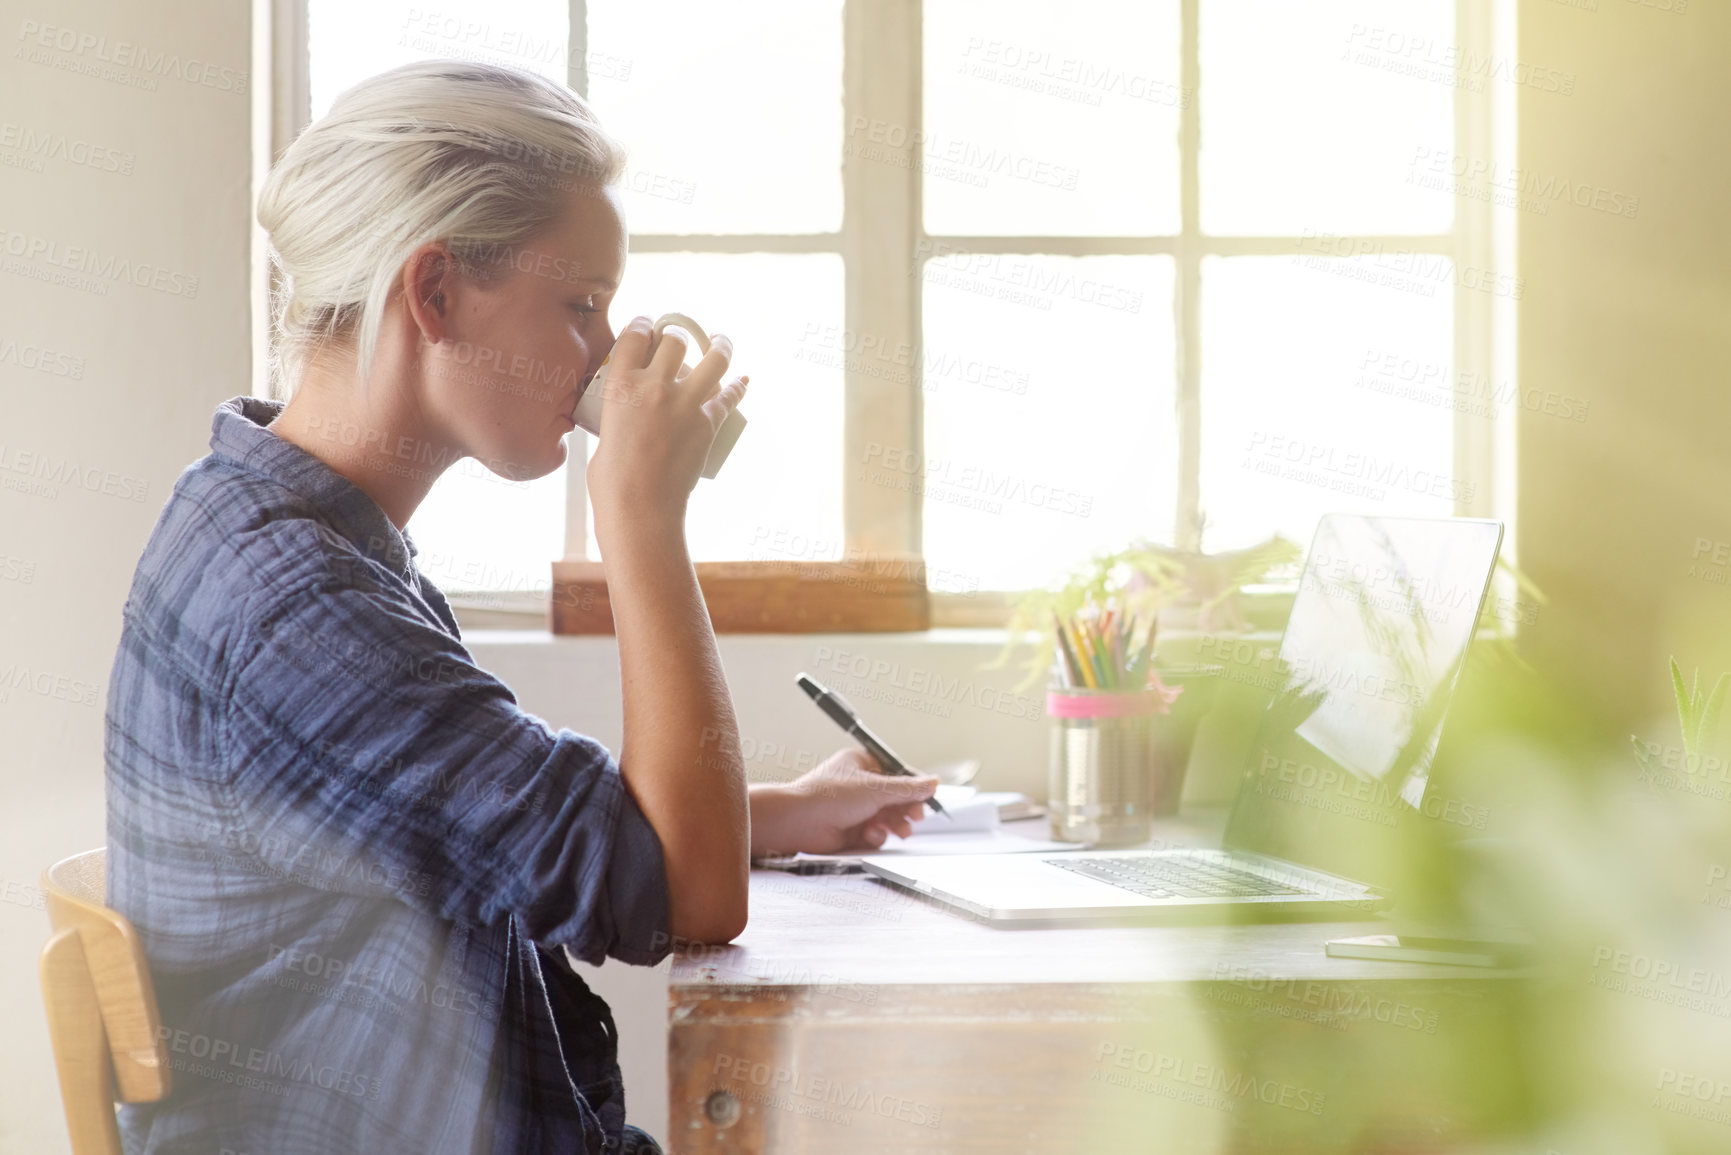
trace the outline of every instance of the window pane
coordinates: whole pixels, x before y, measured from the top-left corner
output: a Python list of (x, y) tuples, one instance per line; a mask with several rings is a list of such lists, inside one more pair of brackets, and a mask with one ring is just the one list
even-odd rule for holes
[[(350, 0), (308, 0), (309, 74), (312, 116), (321, 118), (339, 93), (365, 77), (414, 60), (436, 58), (475, 59), (525, 69), (564, 83), (567, 75), (568, 5), (562, 0), (458, 0), (431, 8)], [(408, 524), (419, 551), (418, 565), (435, 583), (448, 590), (503, 592), (544, 590), (550, 587), (550, 563), (563, 553), (565, 469), (533, 482), (507, 481), (470, 458), (448, 469)]]
[(838, 230), (841, 222), (842, 0), (754, 0), (748, 5), (701, 0), (588, 0), (589, 96), (608, 129), (628, 146), (631, 156), (625, 180), (630, 227), (634, 233), (812, 233)]
[(1423, 187), (1428, 158), (1454, 155), (1453, 110), (1457, 79), (1464, 88), (1487, 83), (1470, 62), (1454, 67), (1454, 4), (1449, 0), (1333, 0), (1295, 5), (1289, 0), (1202, 0), (1200, 11), (1201, 225), (1208, 232), (1230, 234), (1298, 234), (1307, 229), (1345, 233), (1441, 233), (1452, 227), (1453, 199)]
[[(1178, 229), (1177, 137), (1180, 108), (1177, 0), (1077, 0), (1059, 5), (1043, 0), (924, 0), (924, 138), (919, 145), (926, 229), (938, 235), (1107, 235), (1172, 233)], [(884, 143), (897, 144), (908, 132), (903, 125), (850, 126), (848, 147), (869, 159)]]
[(925, 266), (923, 375), (926, 455), (909, 462), (885, 462), (879, 473), (924, 489), (924, 544), (934, 589), (1026, 589), (1047, 582), (1093, 553), (1141, 537), (1170, 541), (1175, 495), (1173, 264), (1165, 257), (1002, 256), (984, 264), (978, 256), (934, 259)]
[(495, 474), (471, 457), (448, 469), (413, 516), (408, 528), (419, 552), (416, 562), (424, 573), (445, 591), (519, 592), (548, 590), (551, 584), (551, 562), (563, 555), (565, 467), (534, 481), (510, 481)]
[(568, 76), (568, 0), (452, 0), (430, 7), (362, 0), (307, 0), (310, 101), (313, 120), (324, 116), (337, 94), (364, 78), (414, 60), (443, 58), (479, 60), (533, 71), (565, 84)]
[(1471, 483), (1456, 478), (1453, 467), (1452, 264), (1443, 257), (1415, 258), (1411, 273), (1390, 274), (1378, 257), (1343, 258), (1305, 257), (1205, 258), (1202, 267), (1202, 503), (1206, 519), (1205, 549), (1247, 546), (1277, 532), (1306, 547), (1319, 515), (1332, 511), (1445, 516), (1455, 513), (1455, 497)]
[[(811, 335), (836, 332), (843, 322), (843, 264), (839, 255), (635, 253), (609, 316), (616, 329), (638, 314), (655, 317), (672, 310), (688, 314), (710, 333), (725, 332), (735, 345), (734, 372), (752, 378), (741, 408), (749, 423), (717, 478), (698, 481), (689, 505), (687, 538), (694, 560), (784, 559), (806, 561), (840, 558), (843, 544), (841, 491), (842, 367), (839, 359), (819, 357)], [(601, 557), (590, 517), (589, 556)]]

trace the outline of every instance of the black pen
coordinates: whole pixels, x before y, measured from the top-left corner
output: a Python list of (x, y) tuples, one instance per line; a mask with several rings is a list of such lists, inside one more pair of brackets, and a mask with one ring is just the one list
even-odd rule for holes
[[(915, 776), (913, 772), (879, 739), (861, 723), (852, 709), (842, 698), (802, 672), (796, 679), (798, 686), (808, 694), (822, 711), (853, 737), (873, 756), (885, 773), (894, 776)], [(934, 796), (924, 800), (932, 810), (947, 817), (947, 813)]]

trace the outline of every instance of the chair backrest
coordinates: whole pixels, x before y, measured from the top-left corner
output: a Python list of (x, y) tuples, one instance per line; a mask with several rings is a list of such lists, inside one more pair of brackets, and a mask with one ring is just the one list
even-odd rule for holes
[(106, 907), (106, 851), (102, 848), (65, 859), (43, 872), (42, 887), (53, 932), (40, 958), (40, 973), (65, 1110), (75, 1155), (119, 1155), (120, 1149), (113, 1102), (149, 1102), (167, 1097), (172, 1078), (155, 995), (140, 938), (127, 919)]

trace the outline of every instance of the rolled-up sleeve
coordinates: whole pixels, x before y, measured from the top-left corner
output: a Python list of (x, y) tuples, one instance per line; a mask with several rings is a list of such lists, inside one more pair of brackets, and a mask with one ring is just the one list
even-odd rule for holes
[[(660, 839), (632, 797), (625, 792), (620, 808), (607, 895), (613, 911), (614, 940), (606, 953), (625, 962), (640, 965), (655, 965), (665, 958), (671, 949), (669, 896)], [(571, 953), (594, 965), (601, 961), (600, 955), (584, 955), (573, 946)]]
[(322, 889), (374, 896), (386, 894), (450, 920), (486, 926), (516, 916), (529, 937), (593, 963), (609, 956), (644, 966), (668, 953), (669, 902), (661, 841), (627, 790), (616, 761), (602, 744), (568, 730), (555, 731), (520, 708), (508, 688), (474, 664), (458, 640), (430, 623), (402, 593), (345, 582), (328, 570), (250, 614), (227, 698), (224, 775), (238, 829), (222, 836), (275, 872)]

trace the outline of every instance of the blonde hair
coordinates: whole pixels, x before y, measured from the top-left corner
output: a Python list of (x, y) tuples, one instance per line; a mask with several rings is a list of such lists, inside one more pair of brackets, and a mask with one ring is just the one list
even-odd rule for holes
[(578, 95), (538, 75), (484, 63), (440, 60), (408, 64), (366, 79), (338, 96), (328, 115), (302, 132), (276, 164), (261, 191), (257, 218), (269, 236), (272, 265), (277, 274), (273, 345), (278, 380), (291, 387), (310, 356), (326, 345), (352, 348), (363, 381), (370, 370), (383, 314), (409, 254), (426, 242), (446, 241), (460, 272), (484, 277), (559, 218), (573, 189), (611, 184), (623, 169), (625, 154)]

